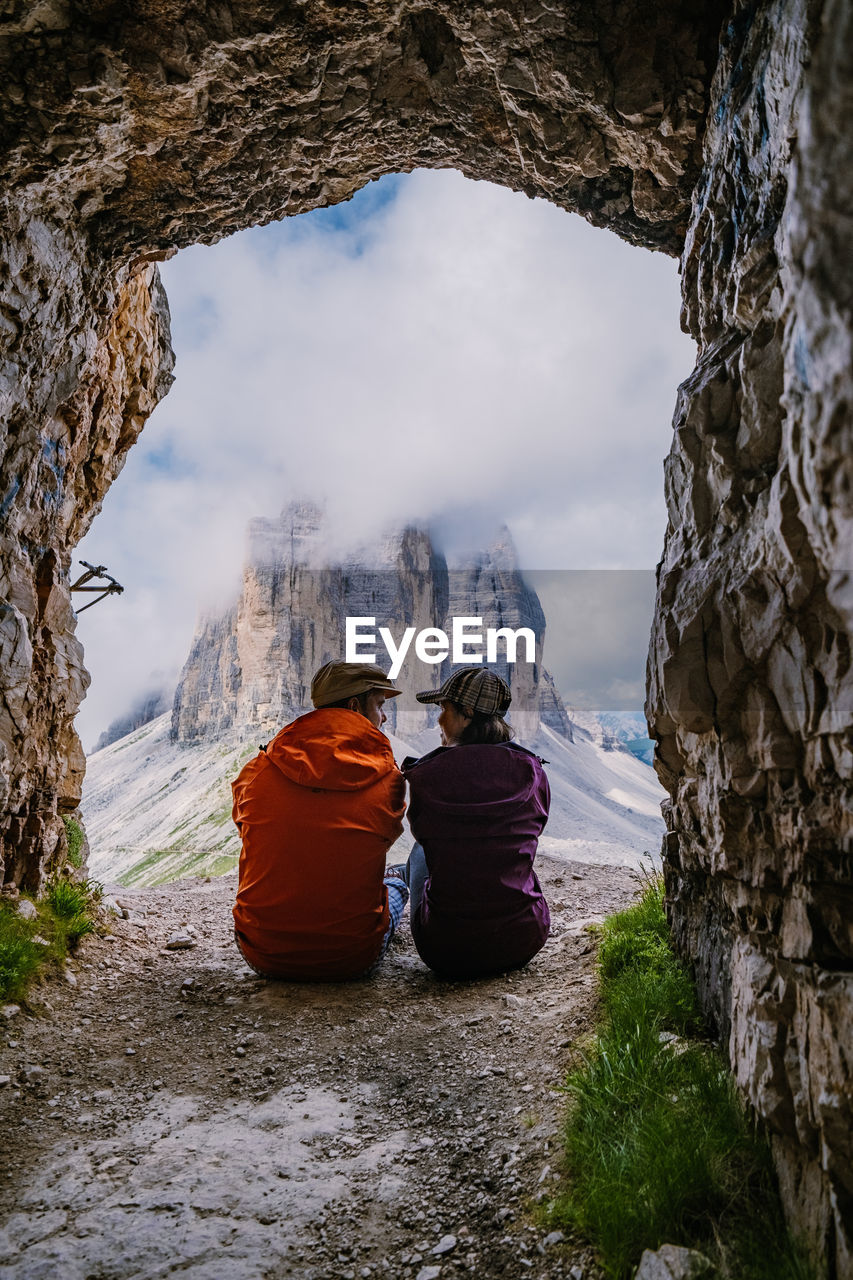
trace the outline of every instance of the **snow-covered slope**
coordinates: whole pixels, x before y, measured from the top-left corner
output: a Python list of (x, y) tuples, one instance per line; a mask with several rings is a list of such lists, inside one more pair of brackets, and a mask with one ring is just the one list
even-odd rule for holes
[[(171, 715), (170, 711), (89, 757), (81, 807), (91, 849), (89, 863), (92, 876), (131, 885), (154, 885), (188, 875), (221, 875), (235, 867), (241, 844), (231, 820), (231, 783), (246, 760), (255, 755), (263, 740), (243, 742), (225, 740), (186, 745), (170, 739)], [(389, 735), (397, 761), (422, 750)], [(395, 848), (393, 860), (405, 860), (411, 841), (408, 831)]]
[[(235, 867), (240, 844), (231, 820), (230, 783), (246, 760), (256, 753), (260, 742), (220, 742), (185, 745), (170, 741), (170, 717), (167, 713), (89, 757), (82, 807), (91, 849), (90, 869), (93, 876), (132, 885), (152, 885), (189, 875), (219, 875)], [(540, 848), (551, 854), (585, 862), (636, 865), (645, 851), (657, 855), (663, 828), (658, 806), (664, 795), (653, 772), (624, 751), (603, 750), (590, 741), (570, 742), (544, 726), (530, 746), (545, 758), (552, 791), (551, 815)], [(397, 761), (439, 745), (437, 732), (410, 743), (388, 735)], [(408, 830), (389, 854), (390, 862), (404, 861), (412, 841)]]
[(651, 769), (626, 751), (607, 749), (579, 737), (572, 743), (543, 725), (531, 747), (550, 763), (546, 766), (552, 793), (552, 802), (548, 824), (540, 841), (540, 849), (550, 854), (588, 863), (640, 865), (645, 853), (657, 860), (664, 828), (659, 807), (666, 794)]
[(256, 752), (258, 744), (206, 743), (198, 747), (186, 747), (170, 741), (171, 713), (167, 713), (88, 757), (81, 809), (91, 849), (89, 863), (92, 876), (132, 885), (153, 885), (185, 875), (221, 874), (234, 868), (240, 842), (231, 821), (230, 780), (235, 777), (243, 762)]
[(645, 764), (651, 767), (654, 761), (654, 741), (648, 737), (648, 729), (644, 714), (630, 711), (594, 710), (567, 705), (566, 709), (575, 734), (589, 739), (607, 750), (627, 749), (630, 753)]

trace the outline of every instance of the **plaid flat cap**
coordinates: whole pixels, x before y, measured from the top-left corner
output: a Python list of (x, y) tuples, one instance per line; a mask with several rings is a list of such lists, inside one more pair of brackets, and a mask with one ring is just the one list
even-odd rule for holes
[(501, 677), (489, 670), (481, 667), (471, 667), (458, 670), (449, 677), (440, 688), (417, 693), (415, 698), (422, 703), (436, 703), (446, 700), (461, 706), (467, 711), (488, 716), (504, 714), (511, 704), (512, 697), (510, 688)]

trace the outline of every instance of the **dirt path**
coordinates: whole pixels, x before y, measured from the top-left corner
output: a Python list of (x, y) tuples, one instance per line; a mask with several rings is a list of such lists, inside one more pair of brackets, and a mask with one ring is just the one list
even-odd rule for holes
[[(450, 1280), (460, 1276), (589, 1280), (597, 1274), (587, 1256), (535, 1223), (534, 1206), (549, 1193), (560, 1157), (558, 1133), (564, 1100), (556, 1090), (571, 1044), (590, 1029), (594, 995), (592, 944), (584, 926), (629, 902), (637, 881), (626, 869), (583, 866), (541, 858), (537, 863), (554, 916), (554, 935), (534, 963), (516, 974), (472, 984), (440, 983), (421, 965), (405, 927), (378, 975), (368, 982), (323, 986), (278, 984), (257, 979), (245, 968), (232, 943), (229, 926), (234, 877), (121, 894), (133, 917), (113, 922), (111, 935), (86, 939), (71, 967), (71, 980), (44, 988), (44, 1007), (34, 1017), (24, 1011), (1, 1024), (0, 1073), (10, 1078), (0, 1092), (2, 1118), (0, 1276), (26, 1280), (119, 1280), (179, 1276), (191, 1280), (368, 1280)], [(189, 950), (164, 951), (170, 936), (189, 929), (197, 944)]]

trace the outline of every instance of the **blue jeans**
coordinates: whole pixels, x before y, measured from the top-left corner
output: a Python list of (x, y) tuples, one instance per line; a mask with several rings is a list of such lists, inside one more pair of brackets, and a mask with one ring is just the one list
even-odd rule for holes
[(386, 875), (383, 882), (388, 890), (388, 902), (390, 922), (383, 939), (383, 943), (379, 959), (385, 954), (395, 931), (399, 924), (409, 897), (409, 892), (399, 878)]
[(410, 918), (415, 914), (423, 896), (425, 884), (429, 876), (424, 851), (421, 845), (416, 842), (413, 846), (404, 870), (404, 879), (409, 888), (410, 898)]

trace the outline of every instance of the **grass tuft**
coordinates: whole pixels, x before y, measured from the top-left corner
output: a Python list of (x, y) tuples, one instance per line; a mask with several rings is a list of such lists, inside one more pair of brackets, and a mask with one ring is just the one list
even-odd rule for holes
[(0, 902), (0, 1000), (16, 1000), (24, 998), (31, 983), (45, 966), (61, 964), (69, 950), (73, 949), (80, 939), (95, 930), (95, 910), (102, 893), (102, 886), (91, 880), (81, 884), (58, 878), (49, 883), (45, 897), (35, 903), (37, 913), (34, 919), (26, 919), (19, 914), (14, 903)]
[(63, 819), (66, 833), (68, 852), (68, 862), (76, 869), (81, 869), (83, 862), (82, 851), (84, 840), (84, 833), (82, 827), (74, 818), (66, 815)]
[(565, 1135), (569, 1188), (550, 1208), (550, 1218), (593, 1242), (608, 1278), (628, 1280), (643, 1251), (671, 1242), (704, 1251), (726, 1280), (809, 1280), (813, 1273), (787, 1235), (768, 1148), (747, 1117), (720, 1052), (702, 1038), (702, 1025), (692, 981), (672, 951), (663, 906), (663, 881), (650, 878), (637, 904), (604, 922), (599, 955), (602, 1021), (594, 1046), (569, 1075), (565, 1086), (571, 1100)]
[(95, 923), (92, 910), (102, 896), (102, 886), (94, 881), (88, 880), (82, 884), (63, 879), (55, 879), (48, 887), (47, 902), (54, 916), (59, 931), (64, 935), (64, 939), (69, 947), (73, 947), (81, 938), (94, 931)]
[(661, 877), (647, 879), (640, 900), (626, 910), (608, 918), (602, 928), (598, 960), (602, 1003), (606, 1020), (627, 1032), (636, 1025), (683, 1035), (701, 1032), (702, 1023), (694, 986), (688, 974), (673, 953), (663, 905), (664, 889)]
[(25, 920), (9, 905), (3, 903), (0, 907), (0, 1000), (15, 1000), (22, 996), (30, 981), (45, 960), (45, 949), (43, 945), (33, 941), (36, 930), (34, 923)]

